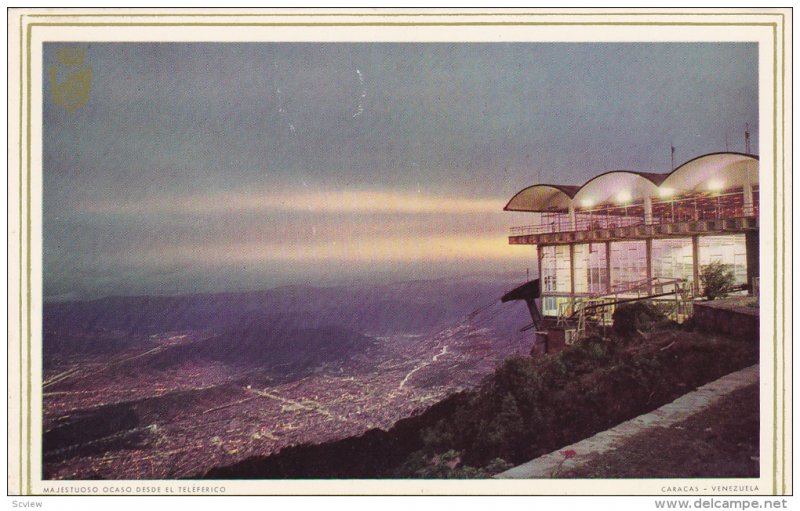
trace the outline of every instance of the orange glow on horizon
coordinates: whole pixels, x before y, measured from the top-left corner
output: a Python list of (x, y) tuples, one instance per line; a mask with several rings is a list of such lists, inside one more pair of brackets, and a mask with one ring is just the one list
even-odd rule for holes
[(532, 257), (530, 252), (508, 244), (506, 236), (487, 236), (448, 235), (428, 237), (364, 238), (345, 241), (340, 240), (297, 242), (289, 243), (261, 242), (220, 245), (190, 245), (168, 246), (161, 249), (150, 249), (142, 253), (128, 255), (132, 260), (152, 264), (183, 264), (190, 263), (211, 264), (234, 263), (253, 263), (274, 261), (295, 262), (336, 261), (360, 263), (480, 260), (526, 260)]
[(157, 199), (124, 203), (116, 202), (97, 202), (84, 205), (82, 210), (90, 213), (119, 214), (196, 214), (264, 211), (266, 215), (271, 211), (306, 212), (325, 214), (340, 213), (383, 214), (415, 214), (438, 213), (457, 214), (501, 212), (504, 204), (504, 200), (496, 199), (441, 196), (418, 193), (379, 191), (348, 191), (334, 190), (329, 192), (313, 191), (299, 193), (251, 192), (234, 193), (224, 192), (213, 194)]

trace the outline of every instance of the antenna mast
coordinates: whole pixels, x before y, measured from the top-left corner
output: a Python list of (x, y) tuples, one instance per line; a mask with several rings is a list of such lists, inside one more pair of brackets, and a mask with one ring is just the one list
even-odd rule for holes
[(675, 147), (671, 145), (671, 170), (674, 170), (675, 168)]
[(749, 125), (746, 122), (745, 129), (745, 151), (747, 154), (751, 154), (750, 139)]

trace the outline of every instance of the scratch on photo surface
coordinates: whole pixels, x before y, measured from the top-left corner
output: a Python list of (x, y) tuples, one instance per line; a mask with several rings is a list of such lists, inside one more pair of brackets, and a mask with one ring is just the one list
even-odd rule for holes
[(281, 89), (277, 79), (278, 69), (277, 63), (273, 63), (273, 67), (275, 71), (276, 92), (278, 107), (278, 112), (282, 121), (286, 123), (291, 133), (296, 133), (296, 128), (292, 122), (289, 119), (287, 108), (285, 108), (284, 95)]
[(364, 112), (363, 102), (366, 97), (366, 90), (364, 78), (362, 73), (359, 69), (355, 69), (358, 76), (361, 87), (361, 93), (358, 101), (357, 110), (353, 115), (353, 119), (359, 116)]

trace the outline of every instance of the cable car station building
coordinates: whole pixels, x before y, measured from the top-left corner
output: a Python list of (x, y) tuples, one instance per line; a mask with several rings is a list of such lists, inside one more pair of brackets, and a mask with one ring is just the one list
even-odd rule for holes
[(530, 212), (531, 223), (511, 228), (510, 245), (535, 245), (539, 282), (537, 294), (541, 299), (541, 316), (557, 317), (572, 309), (581, 298), (613, 295), (617, 298), (655, 296), (680, 282), (696, 297), (702, 293), (700, 275), (703, 267), (717, 260), (733, 270), (736, 284), (752, 291), (758, 276), (759, 250), (758, 236), (759, 220), (758, 157), (749, 154), (727, 152), (702, 155), (664, 174), (620, 170), (603, 173), (578, 186), (555, 184), (537, 184), (521, 190), (505, 206), (505, 211)]

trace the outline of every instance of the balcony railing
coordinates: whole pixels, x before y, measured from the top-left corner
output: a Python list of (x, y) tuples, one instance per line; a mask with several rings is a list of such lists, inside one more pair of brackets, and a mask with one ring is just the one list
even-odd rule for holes
[(723, 219), (758, 216), (759, 206), (757, 190), (753, 195), (753, 205), (745, 206), (743, 192), (724, 193), (716, 195), (673, 199), (669, 200), (653, 200), (650, 218), (646, 218), (643, 203), (632, 204), (628, 206), (610, 206), (598, 208), (576, 210), (574, 224), (567, 213), (542, 213), (541, 223), (511, 227), (511, 236), (520, 236), (563, 232), (588, 231), (649, 224), (649, 225), (668, 224), (692, 221)]
[(723, 219), (758, 216), (758, 201), (754, 198), (752, 206), (746, 207), (741, 193), (730, 193), (707, 197), (699, 197), (671, 200), (653, 201), (653, 224), (664, 224), (690, 221)]

